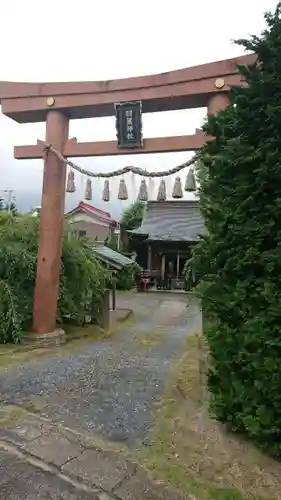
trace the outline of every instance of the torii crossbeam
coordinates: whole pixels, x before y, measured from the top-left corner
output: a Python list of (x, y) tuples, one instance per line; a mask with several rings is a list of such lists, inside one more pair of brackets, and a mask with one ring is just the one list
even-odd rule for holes
[[(42, 83), (24, 83), (0, 82), (0, 100), (2, 107), (2, 113), (19, 123), (46, 122), (46, 142), (38, 141), (36, 145), (16, 146), (14, 152), (15, 158), (20, 159), (42, 158), (45, 143), (50, 144), (63, 155), (69, 157), (101, 156), (127, 154), (168, 152), (197, 150), (209, 139), (199, 129), (192, 135), (174, 137), (145, 139), (142, 148), (132, 150), (120, 149), (114, 141), (78, 143), (75, 138), (69, 139), (69, 119), (76, 119), (115, 116), (114, 103), (130, 101), (142, 101), (142, 113), (205, 107), (210, 115), (229, 105), (228, 93), (231, 86), (241, 84), (240, 76), (237, 71), (237, 64), (250, 65), (256, 60), (254, 54), (156, 75), (96, 82)], [(40, 233), (33, 313), (33, 333), (40, 337), (56, 337), (56, 318), (64, 215), (65, 195), (66, 167), (55, 155), (49, 154), (44, 163), (44, 174), (40, 223)]]

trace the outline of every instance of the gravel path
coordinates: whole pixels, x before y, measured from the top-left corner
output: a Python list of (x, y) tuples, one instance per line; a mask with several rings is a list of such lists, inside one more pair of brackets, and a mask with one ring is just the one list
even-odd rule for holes
[(42, 415), (80, 431), (94, 431), (111, 440), (125, 443), (129, 446), (135, 446), (148, 438), (148, 432), (153, 423), (153, 412), (163, 390), (173, 363), (181, 354), (188, 333), (197, 330), (201, 327), (201, 315), (195, 302), (186, 294), (120, 294), (117, 301), (118, 307), (131, 308), (135, 311), (134, 319), (121, 327), (110, 340), (80, 343), (76, 353), (64, 354), (62, 346), (60, 355), (31, 361), (28, 366), (17, 365), (0, 373), (1, 401), (26, 404), (32, 402), (41, 409)]

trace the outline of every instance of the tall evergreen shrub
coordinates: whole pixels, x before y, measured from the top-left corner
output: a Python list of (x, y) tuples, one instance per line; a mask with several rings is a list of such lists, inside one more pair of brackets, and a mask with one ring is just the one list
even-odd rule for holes
[(266, 28), (261, 36), (253, 36), (248, 40), (238, 40), (238, 44), (257, 54), (257, 62), (250, 67), (239, 66), (239, 71), (246, 84), (231, 90), (231, 103), (228, 108), (209, 118), (203, 130), (215, 138), (202, 149), (202, 160), (208, 171), (202, 182), (200, 190), (200, 201), (208, 234), (195, 249), (194, 263), (203, 275), (200, 290), (204, 314), (209, 318), (206, 334), (210, 350), (209, 386), (212, 397), (212, 407), (218, 419), (228, 423), (232, 430), (245, 433), (255, 442), (275, 456), (281, 456), (281, 14), (281, 2), (274, 13), (265, 15)]
[[(0, 343), (20, 342), (24, 333), (31, 328), (38, 244), (38, 234), (39, 222), (38, 218), (19, 214), (16, 218), (10, 212), (0, 212)], [(66, 321), (72, 321), (76, 324), (80, 322), (82, 316), (90, 312), (93, 317), (99, 317), (103, 294), (109, 278), (109, 274), (99, 261), (87, 240), (79, 239), (69, 231), (66, 226), (64, 233), (60, 275), (60, 291), (57, 314), (57, 323), (62, 324)]]

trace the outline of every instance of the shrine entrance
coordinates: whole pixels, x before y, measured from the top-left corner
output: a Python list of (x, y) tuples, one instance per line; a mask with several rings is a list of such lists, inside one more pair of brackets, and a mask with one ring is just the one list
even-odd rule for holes
[[(40, 233), (35, 287), (32, 331), (39, 335), (55, 335), (57, 303), (59, 291), (59, 277), (63, 230), (67, 163), (71, 168), (69, 180), (70, 184), (73, 175), (72, 170), (80, 169), (65, 158), (77, 157), (101, 156), (188, 151), (197, 151), (210, 137), (205, 136), (200, 130), (196, 130), (195, 134), (175, 137), (143, 139), (140, 120), (142, 113), (206, 107), (208, 114), (213, 114), (228, 105), (229, 101), (228, 95), (230, 86), (241, 84), (236, 68), (236, 64), (249, 64), (254, 61), (254, 54), (157, 75), (99, 82), (39, 83), (24, 83), (0, 82), (0, 100), (2, 107), (2, 113), (19, 123), (46, 122), (46, 132), (45, 141), (38, 140), (36, 145), (19, 146), (14, 148), (14, 158), (19, 159), (44, 159), (44, 169), (40, 223)], [(116, 116), (118, 134), (117, 141), (93, 142), (80, 143), (74, 138), (69, 138), (69, 120), (77, 119), (110, 116)], [(145, 177), (149, 175), (140, 169), (125, 167), (122, 171), (112, 172), (115, 176), (132, 170)], [(194, 159), (186, 164), (171, 169), (173, 174), (194, 163)], [(167, 172), (159, 172), (154, 176), (161, 177), (167, 175)], [(91, 177), (108, 177), (101, 172)], [(134, 119), (128, 123), (127, 117)], [(81, 171), (88, 176), (89, 172)]]

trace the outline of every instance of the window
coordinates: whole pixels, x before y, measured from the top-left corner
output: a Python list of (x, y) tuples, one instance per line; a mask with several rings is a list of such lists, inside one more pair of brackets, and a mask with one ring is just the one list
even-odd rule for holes
[(86, 233), (87, 234), (85, 230), (79, 230), (78, 232), (78, 236), (81, 237), (86, 237)]

